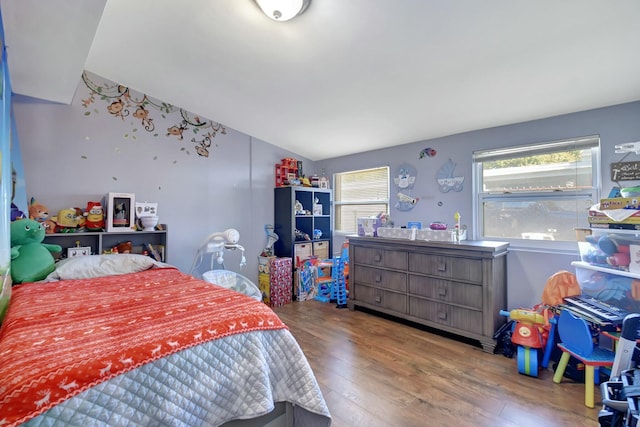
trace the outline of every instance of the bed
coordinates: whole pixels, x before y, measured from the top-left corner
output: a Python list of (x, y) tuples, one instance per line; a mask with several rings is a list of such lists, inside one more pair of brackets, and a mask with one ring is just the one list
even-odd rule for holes
[(269, 307), (243, 294), (203, 281), (141, 255), (98, 255), (69, 259), (44, 281), (14, 286), (7, 312), (0, 328), (0, 426), (122, 426), (170, 426), (273, 425), (328, 426), (331, 422), (330, 414), (309, 364), (289, 330)]

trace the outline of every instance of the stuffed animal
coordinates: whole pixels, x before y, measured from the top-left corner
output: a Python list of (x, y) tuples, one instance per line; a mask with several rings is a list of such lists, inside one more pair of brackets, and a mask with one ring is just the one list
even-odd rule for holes
[(41, 280), (47, 277), (47, 275), (55, 270), (55, 265), (52, 253), (61, 252), (62, 249), (60, 245), (48, 244), (42, 243), (45, 235), (45, 229), (42, 223), (31, 219), (23, 219), (11, 222), (11, 275), (13, 283), (31, 282)]
[(62, 233), (72, 233), (81, 230), (84, 225), (85, 221), (81, 208), (69, 208), (67, 209), (63, 209), (59, 211), (57, 216), (52, 217), (52, 220), (56, 223), (55, 232)]
[(132, 253), (133, 249), (133, 246), (131, 241), (120, 242), (116, 247), (117, 249), (117, 253), (122, 254), (128, 254)]
[(84, 215), (86, 217), (85, 228), (89, 231), (103, 231), (105, 226), (104, 215), (104, 210), (100, 202), (89, 201), (85, 210)]
[(49, 211), (47, 207), (40, 203), (36, 202), (36, 198), (32, 197), (28, 208), (29, 214), (29, 219), (35, 220), (39, 222), (43, 222), (47, 219), (49, 215)]

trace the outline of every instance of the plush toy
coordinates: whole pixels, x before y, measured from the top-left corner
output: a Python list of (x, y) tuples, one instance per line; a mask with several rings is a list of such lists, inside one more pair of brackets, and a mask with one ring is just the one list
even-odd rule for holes
[(122, 254), (128, 254), (132, 253), (133, 247), (132, 242), (130, 241), (120, 242), (116, 247), (117, 249), (117, 253)]
[(23, 219), (11, 222), (11, 275), (13, 283), (31, 282), (41, 280), (47, 277), (47, 275), (55, 270), (55, 265), (52, 253), (61, 252), (62, 249), (60, 245), (48, 244), (42, 243), (45, 235), (45, 229), (42, 223), (29, 219)]
[(85, 228), (89, 231), (103, 231), (105, 226), (104, 215), (104, 210), (100, 202), (93, 201), (89, 201), (85, 210), (84, 215), (86, 217)]
[(69, 208), (67, 209), (63, 209), (59, 211), (57, 216), (52, 217), (52, 220), (56, 223), (55, 232), (66, 233), (72, 233), (77, 231), (81, 231), (81, 229), (84, 225), (85, 221), (81, 208)]
[(35, 201), (37, 200), (32, 196), (28, 209), (29, 213), (29, 218), (36, 221), (40, 222), (44, 222), (48, 218), (49, 214), (48, 208), (44, 205)]

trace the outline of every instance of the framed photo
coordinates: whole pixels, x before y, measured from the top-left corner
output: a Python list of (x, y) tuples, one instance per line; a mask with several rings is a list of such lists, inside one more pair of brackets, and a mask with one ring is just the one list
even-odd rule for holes
[(78, 256), (82, 256), (91, 255), (91, 247), (81, 247), (77, 246), (79, 247), (71, 247), (67, 249), (67, 257), (69, 258)]
[(119, 232), (117, 231), (127, 232), (135, 229), (135, 195), (132, 193), (113, 193), (108, 193), (107, 210), (107, 216), (106, 220), (107, 224), (107, 232)]

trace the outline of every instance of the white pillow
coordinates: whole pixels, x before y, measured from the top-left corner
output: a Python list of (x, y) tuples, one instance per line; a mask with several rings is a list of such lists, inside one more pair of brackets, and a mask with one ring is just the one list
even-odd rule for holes
[(149, 269), (155, 266), (167, 266), (158, 262), (147, 256), (138, 254), (105, 254), (103, 255), (96, 255), (80, 256), (64, 259), (56, 264), (56, 270), (47, 277), (48, 280), (56, 280), (54, 279), (66, 280), (92, 278), (132, 273)]

